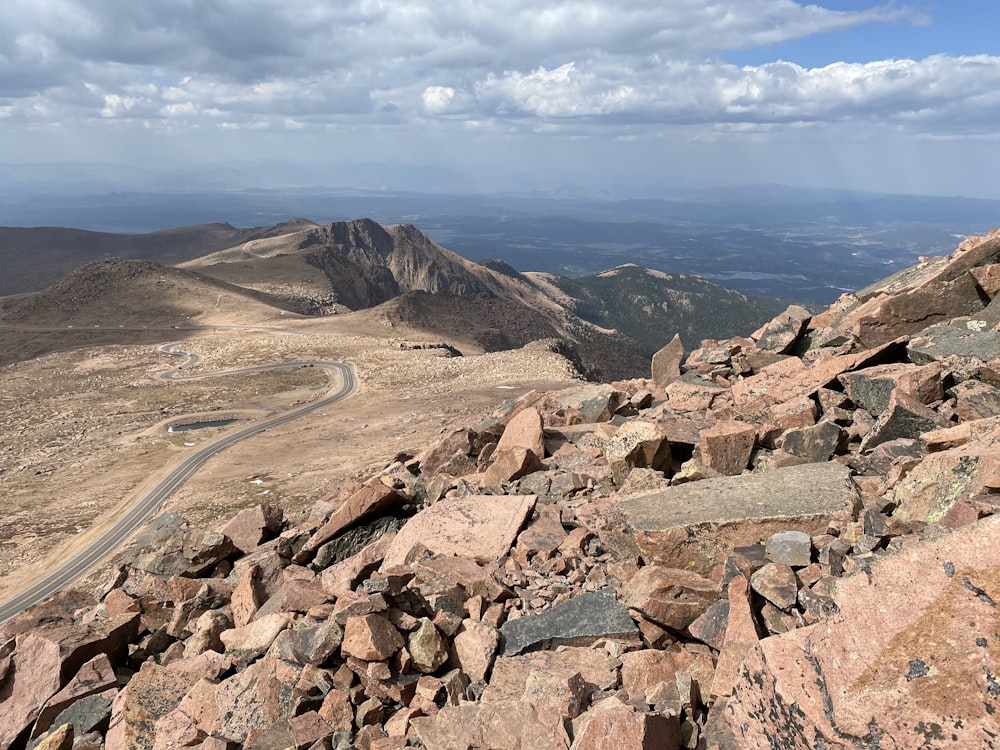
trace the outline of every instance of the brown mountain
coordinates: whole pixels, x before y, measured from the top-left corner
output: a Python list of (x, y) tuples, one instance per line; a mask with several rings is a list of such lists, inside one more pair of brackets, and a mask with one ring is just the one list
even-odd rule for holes
[[(376, 308), (373, 314), (390, 324), (405, 323), (435, 337), (466, 342), (488, 351), (517, 347), (540, 338), (561, 340), (572, 347), (583, 370), (591, 377), (613, 379), (647, 373), (649, 355), (679, 330), (689, 345), (720, 331), (699, 328), (690, 321), (713, 318), (714, 302), (725, 298), (735, 333), (749, 333), (777, 310), (708, 282), (698, 299), (669, 287), (680, 282), (666, 275), (651, 287), (649, 274), (641, 274), (646, 298), (680, 299), (682, 304), (645, 305), (657, 314), (627, 317), (621, 310), (622, 284), (574, 284), (562, 278), (525, 274), (495, 262), (473, 263), (432, 242), (412, 225), (383, 227), (369, 219), (320, 225), (299, 219), (272, 227), (240, 230), (227, 225), (188, 228), (142, 236), (100, 235), (72, 230), (22, 230), (39, 233), (29, 243), (21, 234), (21, 246), (42, 246), (58, 234), (65, 246), (64, 260), (116, 246), (135, 256), (142, 253), (189, 259), (172, 268), (137, 260), (106, 260), (78, 269), (44, 291), (0, 303), (0, 317), (9, 322), (37, 325), (172, 325), (213, 322), (224, 309), (248, 324), (287, 313), (330, 314)], [(616, 297), (603, 303), (595, 299), (602, 294)], [(648, 317), (647, 336), (637, 335)]]

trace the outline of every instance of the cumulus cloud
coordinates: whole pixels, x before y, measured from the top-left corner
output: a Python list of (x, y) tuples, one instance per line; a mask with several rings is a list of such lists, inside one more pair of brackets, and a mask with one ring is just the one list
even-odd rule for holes
[(149, 125), (183, 122), (230, 128), (304, 129), (342, 123), (399, 125), (458, 120), (475, 130), (499, 123), (536, 132), (681, 124), (793, 124), (873, 120), (942, 136), (955, 127), (972, 134), (992, 128), (999, 110), (1000, 56), (931, 57), (921, 60), (890, 60), (806, 68), (789, 61), (742, 67), (725, 62), (725, 53), (873, 23), (925, 22), (919, 10), (898, 3), (874, 4), (865, 10), (839, 11), (790, 0), (636, 0), (623, 6), (610, 0), (316, 0), (202, 0), (197, 3), (138, 3), (133, 0), (6, 0), (0, 6), (0, 111), (6, 120), (140, 120)]
[(446, 111), (455, 97), (456, 92), (454, 88), (439, 86), (429, 86), (422, 92), (422, 99), (424, 107), (428, 112), (435, 113), (440, 113)]

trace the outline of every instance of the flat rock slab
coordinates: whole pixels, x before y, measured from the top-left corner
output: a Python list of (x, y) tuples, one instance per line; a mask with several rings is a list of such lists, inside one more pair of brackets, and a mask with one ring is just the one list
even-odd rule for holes
[(811, 533), (829, 519), (850, 520), (858, 506), (859, 497), (846, 466), (833, 462), (785, 467), (760, 474), (708, 479), (675, 486), (656, 492), (620, 497), (616, 503), (631, 528), (646, 559), (667, 566), (692, 570), (706, 575), (736, 547), (755, 544), (780, 531), (797, 530)]
[(588, 645), (600, 638), (629, 638), (638, 635), (638, 629), (625, 606), (616, 599), (613, 591), (598, 591), (579, 595), (538, 615), (527, 616), (507, 622), (501, 628), (501, 656), (511, 656), (536, 648), (554, 647), (560, 645)]
[(997, 648), (997, 603), (1000, 599), (1000, 517), (995, 516), (887, 558), (872, 567), (869, 575), (859, 574), (838, 582), (832, 595), (840, 611), (820, 623), (764, 639), (748, 651), (726, 712), (740, 748), (782, 747), (825, 748), (888, 747), (878, 741), (891, 739), (892, 748), (982, 748), (995, 746), (1000, 726), (1000, 655)]
[(969, 377), (979, 376), (979, 371), (985, 364), (997, 361), (1000, 357), (1000, 332), (989, 330), (978, 330), (978, 321), (970, 320), (964, 328), (941, 324), (921, 331), (912, 338), (907, 348), (908, 357), (913, 363), (924, 364), (937, 361), (942, 363), (947, 371), (955, 373), (955, 380), (963, 380)]
[(537, 499), (534, 495), (516, 496), (476, 495), (445, 499), (422, 511), (409, 520), (392, 541), (383, 559), (383, 568), (404, 564), (406, 556), (417, 543), (421, 544), (435, 554), (454, 555), (471, 559), (500, 557), (508, 552), (522, 526), (532, 511)]
[(554, 712), (542, 710), (529, 703), (518, 701), (507, 701), (498, 703), (464, 703), (458, 706), (447, 706), (434, 716), (414, 718), (411, 723), (416, 735), (427, 750), (455, 750), (459, 748), (489, 748), (493, 750), (567, 750), (570, 744), (560, 716)]

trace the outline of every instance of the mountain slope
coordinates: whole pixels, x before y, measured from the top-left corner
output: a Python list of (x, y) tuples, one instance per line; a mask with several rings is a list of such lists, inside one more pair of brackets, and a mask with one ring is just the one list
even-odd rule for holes
[(746, 335), (784, 310), (788, 303), (774, 298), (749, 296), (696, 276), (681, 274), (668, 274), (628, 264), (594, 275), (578, 278), (533, 273), (524, 274), (538, 284), (553, 287), (562, 293), (561, 299), (576, 315), (598, 326), (615, 329), (639, 342), (644, 353), (650, 356), (678, 332), (688, 348), (696, 347), (701, 340), (727, 338), (737, 334)]
[[(558, 338), (572, 347), (585, 372), (592, 378), (614, 379), (647, 375), (650, 355), (679, 331), (689, 348), (703, 339), (748, 334), (783, 308), (785, 303), (748, 297), (697, 277), (673, 276), (628, 265), (584, 279), (521, 273), (503, 262), (471, 262), (432, 242), (411, 224), (383, 227), (368, 218), (322, 225), (301, 219), (268, 228), (237, 230), (227, 225), (177, 230), (178, 244), (170, 253), (189, 253), (196, 246), (226, 245), (169, 269), (147, 261), (107, 260), (82, 268), (41, 293), (3, 302), (0, 316), (10, 322), (37, 325), (173, 325), (218, 320), (223, 308), (241, 321), (256, 322), (286, 311), (315, 315), (379, 308), (378, 316), (390, 324), (404, 322), (432, 336), (469, 342), (488, 351), (517, 347), (540, 338)], [(147, 235), (127, 249), (151, 251), (153, 240)]]
[(7, 323), (37, 326), (106, 326), (173, 325), (198, 322), (199, 316), (215, 311), (256, 321), (277, 314), (282, 310), (296, 312), (297, 300), (284, 299), (227, 283), (190, 271), (143, 260), (111, 259), (90, 263), (76, 270), (43, 291), (0, 300), (0, 317)]

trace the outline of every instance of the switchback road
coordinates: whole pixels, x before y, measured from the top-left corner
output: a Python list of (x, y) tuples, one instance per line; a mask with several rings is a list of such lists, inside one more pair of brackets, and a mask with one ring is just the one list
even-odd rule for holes
[(0, 622), (4, 622), (24, 610), (44, 600), (87, 571), (112, 551), (158, 510), (176, 490), (180, 487), (208, 460), (222, 451), (254, 435), (331, 405), (352, 395), (358, 386), (352, 365), (342, 362), (309, 361), (276, 364), (187, 376), (182, 374), (183, 369), (200, 361), (197, 355), (179, 350), (177, 343), (160, 347), (167, 354), (188, 357), (186, 362), (158, 376), (162, 379), (173, 380), (200, 379), (234, 374), (315, 367), (327, 370), (335, 382), (338, 378), (341, 383), (339, 389), (314, 402), (295, 408), (226, 435), (203, 446), (186, 457), (118, 519), (113, 525), (90, 544), (36, 583), (0, 605)]

